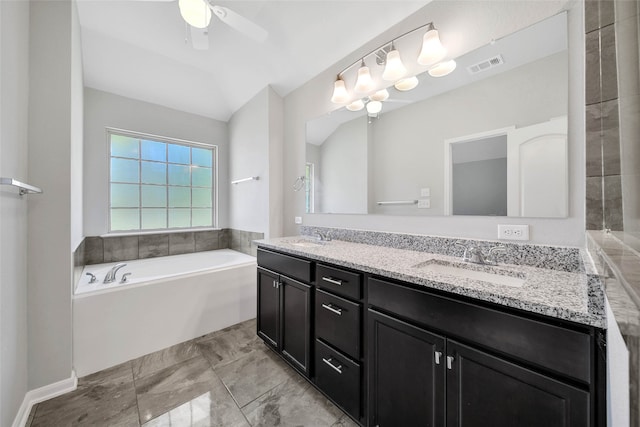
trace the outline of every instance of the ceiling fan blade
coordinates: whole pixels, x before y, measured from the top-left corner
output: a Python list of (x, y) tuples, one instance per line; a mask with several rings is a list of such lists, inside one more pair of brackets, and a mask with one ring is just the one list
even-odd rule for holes
[(268, 36), (268, 32), (264, 29), (248, 19), (228, 8), (212, 4), (211, 9), (213, 12), (220, 20), (234, 29), (259, 42), (264, 42)]
[(209, 50), (209, 43), (208, 28), (201, 29), (189, 25), (190, 31), (190, 36), (192, 45), (195, 50)]

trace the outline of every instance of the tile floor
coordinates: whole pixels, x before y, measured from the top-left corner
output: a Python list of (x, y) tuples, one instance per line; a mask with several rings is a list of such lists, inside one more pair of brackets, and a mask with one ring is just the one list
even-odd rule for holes
[(74, 391), (38, 404), (32, 409), (27, 427), (56, 426), (139, 426), (148, 427), (171, 426), (221, 426), (228, 427), (271, 426), (356, 426), (350, 419), (269, 349), (256, 336), (256, 325), (254, 319), (142, 357), (79, 379), (78, 388)]

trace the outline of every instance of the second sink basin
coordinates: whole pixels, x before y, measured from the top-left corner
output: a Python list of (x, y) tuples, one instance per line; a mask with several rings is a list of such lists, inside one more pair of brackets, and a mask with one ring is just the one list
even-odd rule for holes
[(514, 287), (522, 287), (525, 283), (526, 276), (524, 274), (511, 271), (499, 267), (479, 265), (464, 263), (457, 263), (440, 260), (431, 260), (418, 264), (413, 267), (421, 270), (439, 274), (491, 283), (491, 284)]
[(288, 244), (295, 246), (302, 247), (316, 247), (325, 245), (327, 243), (317, 240), (312, 240), (300, 238), (296, 239), (286, 240), (282, 242)]

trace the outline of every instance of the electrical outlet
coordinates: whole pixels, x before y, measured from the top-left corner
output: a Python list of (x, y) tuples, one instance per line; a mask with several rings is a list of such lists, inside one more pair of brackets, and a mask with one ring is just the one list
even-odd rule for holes
[(512, 225), (498, 224), (498, 239), (509, 240), (529, 240), (529, 225)]
[(302, 217), (298, 216), (297, 215), (294, 219), (294, 223), (297, 224), (302, 224)]
[(430, 199), (426, 198), (428, 199), (419, 199), (418, 202), (417, 207), (420, 209), (429, 209), (430, 207)]

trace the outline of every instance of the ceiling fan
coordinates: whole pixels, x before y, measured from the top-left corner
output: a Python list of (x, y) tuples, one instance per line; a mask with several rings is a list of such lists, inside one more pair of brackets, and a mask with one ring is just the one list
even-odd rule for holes
[[(208, 49), (209, 42), (208, 37), (208, 29), (212, 16), (215, 15), (219, 20), (240, 33), (256, 41), (261, 43), (265, 41), (268, 35), (266, 30), (250, 20), (229, 8), (213, 4), (208, 0), (178, 0), (178, 4), (181, 16), (190, 27), (191, 39), (194, 48), (200, 50), (204, 50)], [(170, 2), (176, 0), (160, 0)]]

